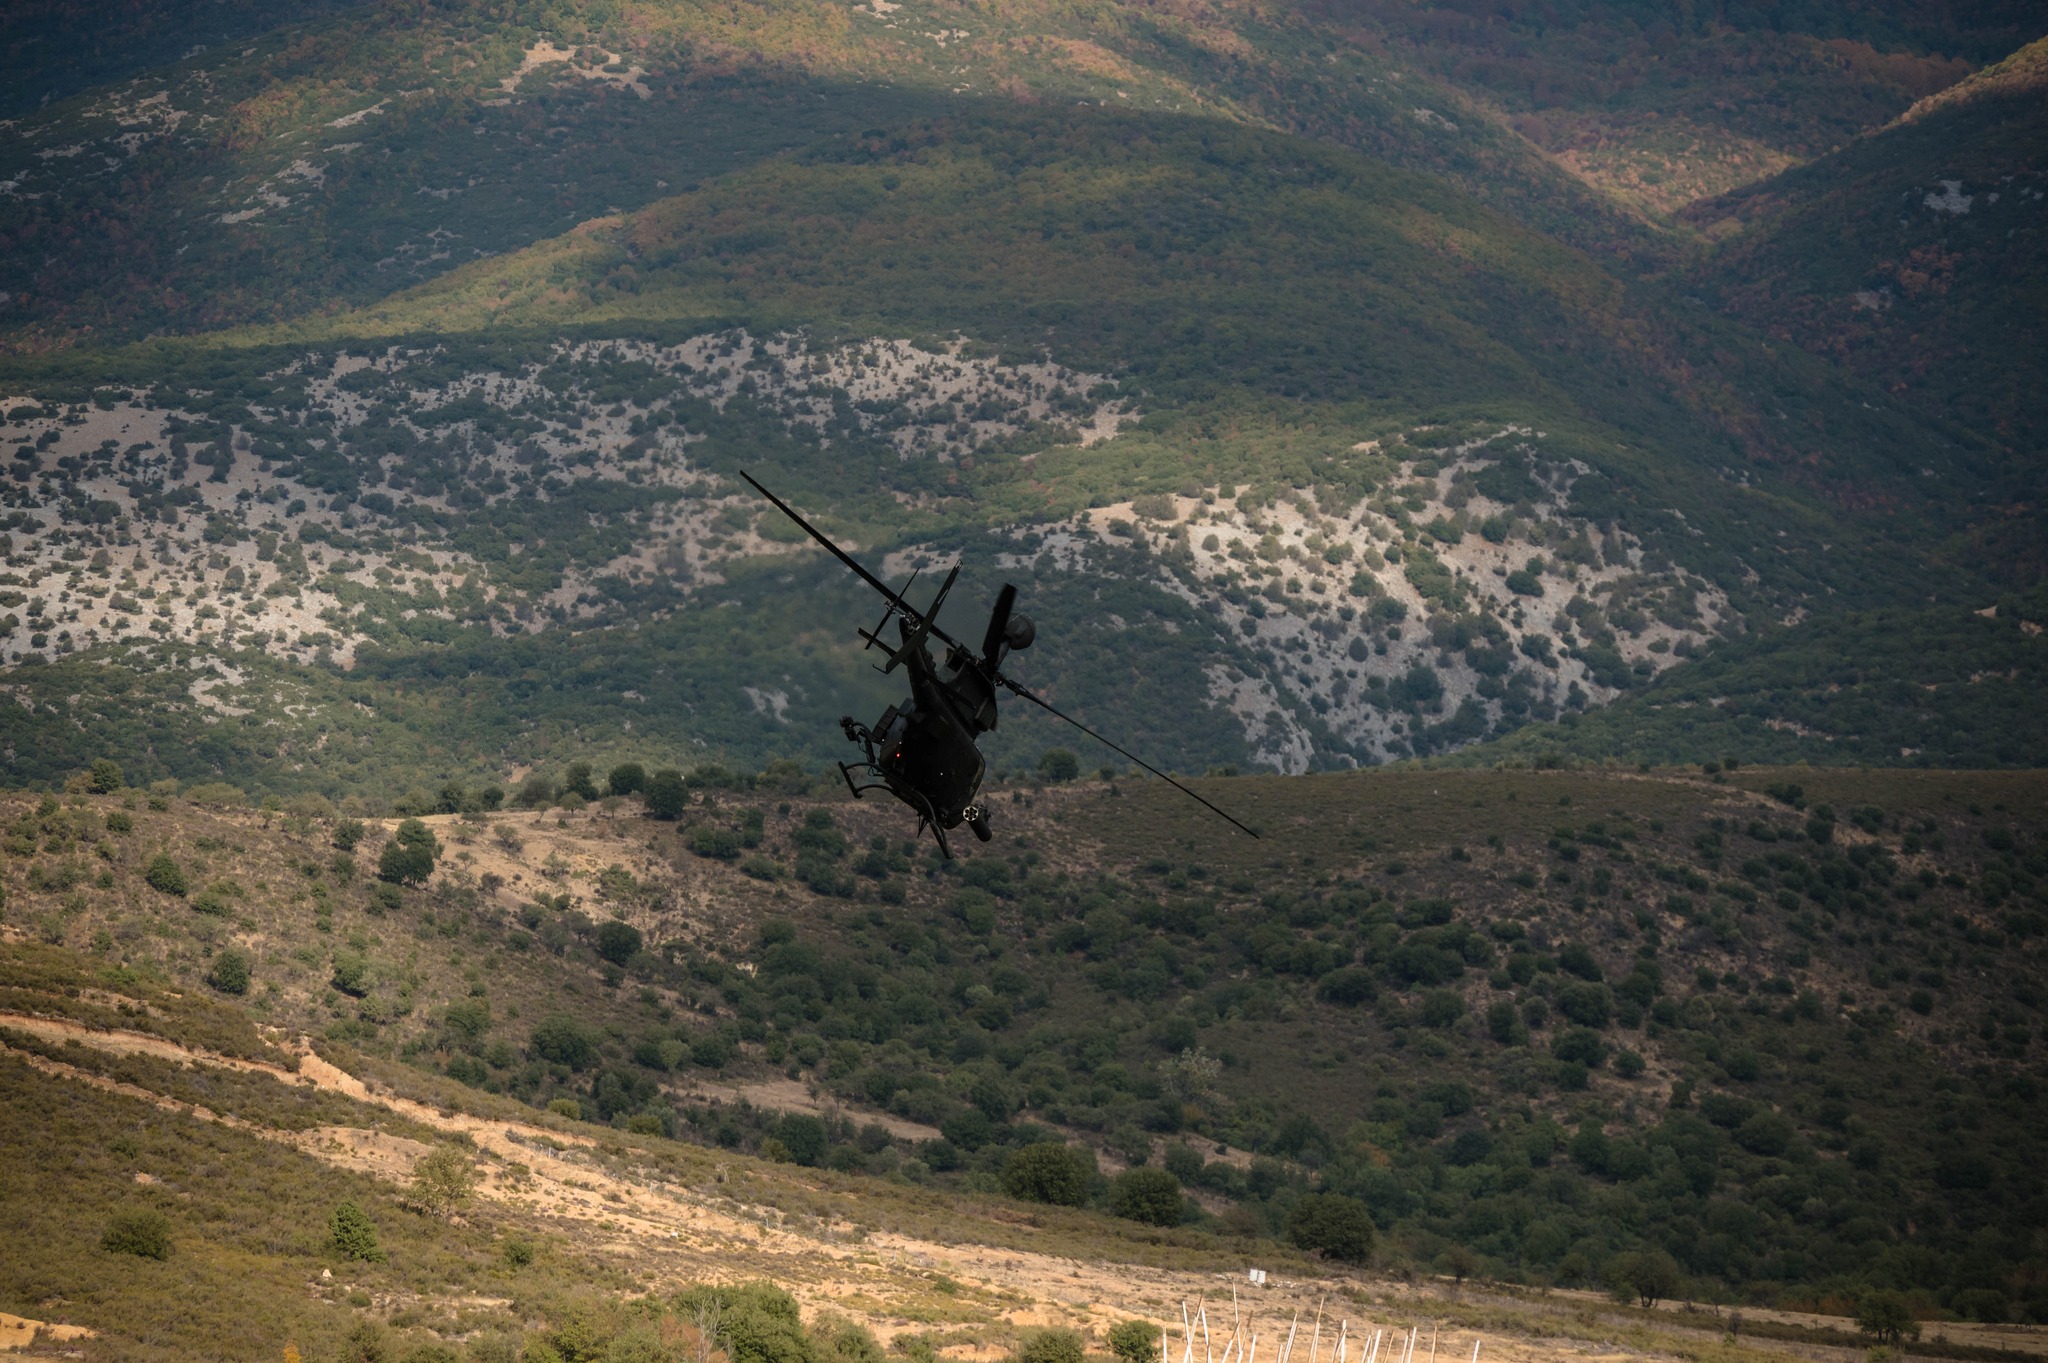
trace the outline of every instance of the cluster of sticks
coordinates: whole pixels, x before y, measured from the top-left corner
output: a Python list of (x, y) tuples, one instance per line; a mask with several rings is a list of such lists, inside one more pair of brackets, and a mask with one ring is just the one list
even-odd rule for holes
[[(1259, 1337), (1248, 1319), (1240, 1318), (1235, 1288), (1232, 1292), (1232, 1328), (1219, 1359), (1214, 1350), (1204, 1301), (1198, 1300), (1192, 1313), (1184, 1300), (1182, 1307), (1184, 1345), (1181, 1363), (1195, 1363), (1196, 1331), (1199, 1327), (1204, 1363), (1257, 1363)], [(1419, 1325), (1402, 1334), (1396, 1329), (1390, 1333), (1374, 1327), (1369, 1339), (1360, 1345), (1355, 1363), (1416, 1363), (1419, 1339)], [(1353, 1363), (1348, 1351), (1348, 1321), (1340, 1320), (1332, 1358), (1325, 1363)], [(1298, 1332), (1299, 1310), (1290, 1321), (1289, 1331), (1276, 1363), (1290, 1363)], [(1323, 1310), (1320, 1302), (1312, 1326), (1308, 1363), (1317, 1363)], [(1433, 1321), (1427, 1363), (1436, 1363), (1438, 1340), (1437, 1324)], [(1171, 1363), (1167, 1332), (1161, 1331), (1162, 1363)], [(1475, 1337), (1469, 1363), (1478, 1363), (1481, 1340)]]

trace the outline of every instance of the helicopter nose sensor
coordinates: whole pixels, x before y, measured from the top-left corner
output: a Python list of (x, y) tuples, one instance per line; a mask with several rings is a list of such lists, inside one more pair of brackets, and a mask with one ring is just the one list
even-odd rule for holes
[(1012, 650), (1023, 650), (1029, 648), (1035, 639), (1035, 624), (1028, 616), (1021, 613), (1013, 613), (1007, 623), (1004, 634), (1005, 641)]

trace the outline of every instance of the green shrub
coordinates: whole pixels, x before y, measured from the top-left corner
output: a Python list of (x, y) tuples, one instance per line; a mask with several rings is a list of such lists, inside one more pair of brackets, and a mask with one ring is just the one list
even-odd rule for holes
[(1369, 1210), (1359, 1199), (1336, 1193), (1308, 1193), (1299, 1199), (1290, 1213), (1288, 1224), (1288, 1236), (1296, 1245), (1345, 1262), (1364, 1263), (1370, 1259), (1375, 1240), (1375, 1229)]
[(445, 1216), (467, 1204), (473, 1197), (477, 1180), (473, 1160), (466, 1151), (454, 1144), (443, 1144), (418, 1160), (408, 1194), (418, 1206), (433, 1214)]
[(577, 1100), (569, 1098), (554, 1098), (547, 1105), (547, 1111), (574, 1121), (580, 1121), (582, 1117), (582, 1106)]
[(786, 1291), (767, 1283), (753, 1283), (736, 1286), (702, 1286), (687, 1291), (674, 1298), (675, 1311), (687, 1319), (696, 1317), (700, 1311), (717, 1314), (721, 1339), (731, 1363), (819, 1363), (817, 1348), (804, 1329), (796, 1301)]
[(882, 1347), (871, 1331), (855, 1322), (840, 1316), (829, 1315), (821, 1317), (812, 1324), (811, 1335), (817, 1345), (821, 1363), (885, 1363), (886, 1356)]
[(597, 938), (597, 950), (600, 956), (613, 964), (624, 966), (640, 952), (643, 940), (641, 932), (631, 925), (619, 920), (611, 920), (601, 925)]
[(118, 1213), (112, 1218), (102, 1236), (101, 1245), (104, 1250), (158, 1260), (167, 1260), (171, 1251), (169, 1222), (163, 1214), (153, 1209), (138, 1209)]
[(1054, 1327), (1029, 1331), (1021, 1338), (1015, 1356), (1016, 1363), (1083, 1363), (1085, 1349), (1082, 1337), (1073, 1330)]
[(358, 1321), (345, 1338), (338, 1358), (340, 1363), (392, 1363), (388, 1333), (385, 1327), (375, 1320), (365, 1319)]
[(1074, 780), (1079, 774), (1079, 761), (1076, 754), (1064, 748), (1055, 747), (1046, 750), (1041, 756), (1037, 765), (1038, 772), (1042, 779), (1052, 783), (1062, 783)]
[(1372, 1002), (1378, 994), (1373, 972), (1367, 968), (1354, 966), (1337, 969), (1324, 976), (1318, 986), (1318, 992), (1325, 1001), (1349, 1008)]
[[(400, 1357), (396, 1363), (461, 1363), (461, 1358), (453, 1347), (444, 1343), (430, 1341), (415, 1345)], [(614, 1357), (625, 1356), (614, 1353)]]
[(777, 1128), (777, 1135), (789, 1153), (791, 1160), (800, 1165), (815, 1167), (822, 1162), (828, 1142), (828, 1134), (824, 1122), (818, 1117), (806, 1114), (792, 1114), (783, 1118)]
[(91, 764), (87, 777), (88, 787), (93, 793), (104, 794), (116, 792), (125, 787), (124, 774), (119, 764), (111, 758), (102, 757)]
[(610, 793), (617, 796), (626, 796), (642, 792), (647, 782), (647, 776), (644, 765), (630, 761), (616, 765), (609, 773), (607, 782)]
[(700, 823), (688, 831), (691, 850), (700, 857), (723, 860), (737, 860), (742, 850), (740, 835), (731, 830), (708, 823)]
[(252, 971), (252, 960), (246, 952), (230, 947), (218, 953), (206, 978), (209, 985), (221, 993), (240, 996), (246, 993), (250, 983)]
[(586, 761), (572, 762), (566, 769), (559, 795), (574, 794), (586, 802), (597, 798), (598, 792), (594, 783), (592, 765)]
[(387, 1256), (379, 1245), (374, 1224), (356, 1202), (348, 1200), (339, 1204), (330, 1216), (329, 1226), (331, 1245), (344, 1259), (368, 1262), (383, 1262)]
[(1449, 990), (1438, 990), (1429, 992), (1424, 998), (1420, 1018), (1426, 1026), (1439, 1029), (1451, 1026), (1464, 1016), (1466, 1009), (1465, 1001), (1461, 995)]
[(154, 856), (146, 866), (143, 875), (145, 882), (152, 888), (164, 894), (177, 897), (184, 897), (190, 888), (184, 871), (168, 854), (160, 852)]
[(1919, 1326), (1905, 1297), (1897, 1291), (1883, 1289), (1867, 1293), (1858, 1304), (1855, 1318), (1859, 1330), (1883, 1344), (1894, 1344), (1908, 1336), (1918, 1338)]
[(133, 832), (133, 819), (126, 811), (115, 810), (108, 813), (106, 820), (107, 830), (111, 833), (124, 835)]
[(568, 1066), (576, 1071), (586, 1068), (596, 1056), (597, 1040), (585, 1026), (575, 1018), (558, 1014), (545, 1019), (534, 1027), (530, 1039), (531, 1048), (541, 1059)]
[(1157, 1226), (1176, 1226), (1182, 1218), (1183, 1208), (1180, 1183), (1173, 1175), (1162, 1169), (1142, 1167), (1128, 1170), (1113, 1180), (1111, 1188), (1111, 1208), (1114, 1214), (1124, 1219)]
[(1160, 1327), (1150, 1322), (1141, 1320), (1126, 1320), (1112, 1327), (1107, 1333), (1106, 1341), (1113, 1355), (1122, 1363), (1146, 1363), (1159, 1354)]
[(1057, 1142), (1044, 1142), (1024, 1147), (1011, 1154), (1003, 1167), (1000, 1180), (1006, 1193), (1021, 1200), (1064, 1206), (1081, 1206), (1086, 1200), (1095, 1172), (1093, 1159), (1086, 1151)]
[(392, 839), (385, 844), (379, 859), (379, 878), (390, 884), (421, 884), (431, 877), (440, 848), (438, 841), (423, 822), (411, 818), (401, 821)]
[(449, 1004), (443, 1014), (444, 1024), (450, 1032), (471, 1043), (482, 1037), (491, 1028), (493, 1020), (490, 1005), (485, 999), (472, 997)]
[(331, 840), (334, 848), (344, 852), (352, 852), (360, 843), (365, 833), (365, 826), (360, 819), (348, 818), (340, 821), (335, 827)]
[(644, 804), (649, 814), (657, 819), (672, 820), (679, 819), (689, 803), (688, 788), (681, 773), (673, 769), (662, 769), (649, 777), (643, 791)]
[(1615, 1296), (1624, 1302), (1633, 1300), (1645, 1308), (1654, 1307), (1658, 1301), (1676, 1296), (1684, 1287), (1684, 1275), (1671, 1255), (1658, 1248), (1621, 1254), (1608, 1264), (1605, 1275)]
[(333, 987), (353, 996), (361, 997), (367, 992), (370, 968), (368, 959), (361, 953), (353, 950), (345, 950), (336, 953), (333, 962), (331, 981)]

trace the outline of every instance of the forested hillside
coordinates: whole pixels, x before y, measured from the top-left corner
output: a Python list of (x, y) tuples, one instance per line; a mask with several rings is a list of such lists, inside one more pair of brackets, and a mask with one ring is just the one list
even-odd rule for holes
[(1287, 1237), (1309, 1192), (1359, 1198), (1383, 1234), (1379, 1261), (1533, 1282), (1612, 1285), (1641, 1252), (1668, 1253), (1699, 1292), (1826, 1311), (1882, 1289), (1983, 1320), (2048, 1310), (2037, 1289), (2043, 908), (2043, 790), (2033, 776), (1737, 770), (1643, 775), (1433, 772), (1210, 781), (1204, 791), (1262, 830), (1255, 843), (1157, 784), (1014, 781), (994, 801), (1000, 853), (949, 864), (908, 840), (897, 811), (806, 793), (801, 775), (698, 769), (670, 795), (605, 796), (649, 772), (536, 771), (511, 797), (560, 809), (488, 813), (507, 793), (456, 789), (429, 797), (471, 812), (368, 827), (310, 801), (260, 816), (217, 787), (14, 802), (7, 815), (7, 919), (52, 946), (11, 948), (9, 971), (45, 970), (60, 946), (107, 979), (209, 993), (269, 1024), (325, 1036), (359, 1073), (393, 1061), (570, 1116), (893, 1183), (1087, 1203), (1087, 1180), (1054, 1194), (1024, 1175), (1020, 1152), (1045, 1141), (1078, 1142), (1091, 1167), (1164, 1170), (1178, 1222), (1229, 1244)]
[[(1659, 678), (1688, 692), (1703, 658), (1741, 660), (1778, 627), (1876, 607), (1976, 610), (2032, 581), (2041, 558), (2027, 449), (2039, 273), (2022, 183), (2034, 59), (2025, 14), (1982, 4), (1938, 17), (1873, 4), (1837, 14), (1705, 9), (1676, 24), (1625, 6), (1556, 15), (1197, 7), (396, 5), (206, 13), (230, 42), (166, 51), (164, 29), (134, 14), (99, 22), (70, 63), (36, 62), (31, 52), (83, 10), (17, 15), (16, 56), (43, 88), (0, 141), (0, 653), (20, 704), (7, 734), (18, 772), (53, 781), (111, 731), (137, 771), (334, 798), (545, 761), (568, 736), (600, 753), (658, 734), (671, 759), (821, 760), (849, 693), (881, 703), (834, 625), (852, 606), (739, 488), (750, 468), (896, 574), (958, 556), (984, 599), (1017, 578), (1049, 627), (1035, 680), (1117, 727), (1150, 761), (1290, 771), (1432, 756), (1634, 696)], [(1770, 688), (1750, 702), (1752, 756), (2012, 760), (2039, 670), (1976, 690), (2006, 740), (1830, 746)], [(1862, 225), (1855, 252), (1824, 243), (1844, 213)], [(1888, 246), (1890, 197), (1923, 196)], [(1020, 727), (1018, 762), (1050, 739)]]

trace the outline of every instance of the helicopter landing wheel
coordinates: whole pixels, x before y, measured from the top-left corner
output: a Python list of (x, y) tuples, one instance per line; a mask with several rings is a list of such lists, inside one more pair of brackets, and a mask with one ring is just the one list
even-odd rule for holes
[(970, 805), (963, 813), (963, 820), (971, 829), (979, 841), (986, 843), (992, 840), (992, 833), (989, 826), (986, 812), (977, 805)]

